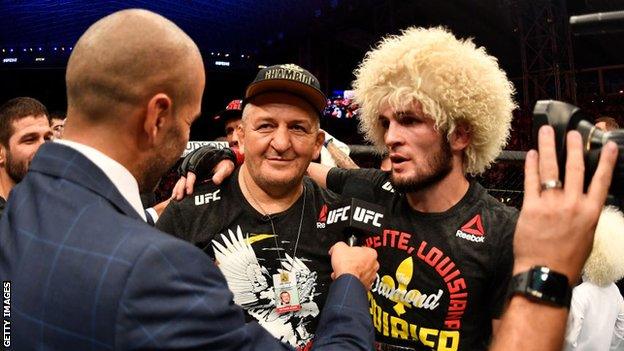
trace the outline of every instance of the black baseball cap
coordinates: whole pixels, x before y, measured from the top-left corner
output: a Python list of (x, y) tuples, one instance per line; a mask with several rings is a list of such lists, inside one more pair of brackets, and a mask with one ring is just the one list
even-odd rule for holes
[(215, 121), (219, 121), (226, 122), (231, 119), (240, 119), (242, 116), (242, 100), (236, 99), (229, 102), (225, 109), (217, 113), (213, 118)]
[(295, 64), (282, 64), (267, 67), (260, 70), (253, 81), (246, 89), (244, 102), (245, 104), (251, 99), (258, 95), (268, 92), (283, 92), (296, 95), (302, 98), (311, 104), (317, 112), (321, 115), (327, 104), (327, 99), (324, 93), (320, 89), (320, 84), (317, 78), (308, 71)]

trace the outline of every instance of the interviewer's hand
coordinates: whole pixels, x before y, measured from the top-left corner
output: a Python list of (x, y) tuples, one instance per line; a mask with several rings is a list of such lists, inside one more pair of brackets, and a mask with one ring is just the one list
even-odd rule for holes
[(553, 129), (549, 126), (545, 126), (540, 129), (538, 142), (539, 154), (533, 150), (527, 153), (525, 168), (525, 186), (524, 201), (517, 225), (514, 240), (514, 274), (525, 271), (535, 265), (543, 265), (567, 275), (570, 283), (577, 281), (581, 270), (591, 250), (595, 228), (607, 195), (617, 155), (617, 147), (612, 141), (605, 145), (600, 156), (599, 164), (590, 184), (587, 193), (583, 193), (584, 171), (583, 151), (581, 135), (574, 130), (567, 134), (567, 158), (565, 179), (563, 188), (541, 190), (541, 184), (546, 181), (559, 179)]
[[(179, 201), (187, 195), (191, 195), (193, 192), (196, 179), (196, 174), (189, 171), (186, 176), (181, 176), (174, 187), (172, 193), (172, 198)], [(211, 179), (215, 185), (220, 185), (225, 179), (231, 175), (235, 168), (234, 163), (230, 160), (222, 160), (214, 167), (214, 174)]]
[(331, 262), (333, 270), (332, 279), (336, 279), (343, 274), (351, 274), (355, 276), (360, 280), (368, 291), (374, 282), (379, 265), (377, 258), (377, 252), (373, 249), (365, 247), (351, 247), (343, 242), (338, 242), (332, 246), (329, 252), (331, 256)]

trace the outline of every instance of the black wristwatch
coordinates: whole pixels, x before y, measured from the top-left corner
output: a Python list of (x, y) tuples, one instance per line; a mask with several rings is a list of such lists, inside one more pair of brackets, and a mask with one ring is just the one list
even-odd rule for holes
[(521, 294), (534, 301), (547, 303), (556, 306), (569, 308), (572, 294), (572, 289), (569, 284), (568, 278), (563, 274), (551, 270), (547, 267), (543, 266), (533, 266), (530, 270), (513, 276), (512, 281), (511, 296), (517, 294)]

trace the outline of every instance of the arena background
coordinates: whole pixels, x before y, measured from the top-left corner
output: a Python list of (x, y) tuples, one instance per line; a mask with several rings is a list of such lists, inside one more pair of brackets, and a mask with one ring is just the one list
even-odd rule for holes
[[(523, 152), (532, 146), (530, 128), (532, 107), (536, 100), (549, 98), (567, 101), (580, 106), (592, 119), (602, 114), (614, 117), (621, 125), (624, 121), (624, 36), (619, 32), (585, 35), (572, 35), (568, 22), (569, 16), (589, 13), (624, 10), (624, 2), (617, 0), (460, 0), (447, 1), (361, 0), (200, 1), (196, 0), (124, 1), (32, 1), (0, 0), (0, 101), (24, 95), (39, 99), (52, 111), (66, 109), (64, 78), (65, 66), (73, 45), (81, 33), (98, 18), (123, 8), (141, 7), (160, 13), (175, 22), (193, 38), (201, 49), (207, 72), (207, 83), (203, 101), (203, 115), (192, 127), (191, 140), (212, 140), (222, 134), (222, 128), (213, 122), (212, 116), (232, 99), (240, 96), (260, 66), (292, 62), (307, 68), (318, 77), (327, 95), (334, 98), (322, 122), (324, 128), (348, 144), (362, 144), (363, 140), (356, 132), (355, 108), (342, 100), (343, 91), (350, 88), (353, 70), (371, 46), (382, 36), (410, 26), (444, 25), (461, 37), (471, 37), (497, 58), (516, 86), (519, 108), (514, 114), (512, 138), (500, 159), (480, 180), (494, 196), (516, 207), (521, 201)], [(378, 160), (365, 152), (353, 157), (362, 166), (377, 166)], [(161, 198), (166, 196), (174, 177), (170, 175), (164, 179), (157, 195)]]

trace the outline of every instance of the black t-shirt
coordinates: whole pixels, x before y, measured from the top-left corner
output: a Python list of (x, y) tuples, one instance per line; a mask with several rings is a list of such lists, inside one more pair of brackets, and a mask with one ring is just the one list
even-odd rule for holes
[(365, 200), (385, 206), (386, 224), (382, 235), (364, 238), (364, 245), (377, 249), (380, 266), (377, 278), (369, 295), (370, 309), (376, 331), (376, 341), (425, 350), (485, 350), (491, 336), (491, 319), (498, 317), (502, 312), (510, 279), (513, 262), (512, 242), (518, 211), (502, 204), (487, 194), (484, 188), (472, 181), (466, 195), (453, 207), (442, 213), (422, 213), (411, 208), (405, 196), (394, 191), (388, 173), (373, 169), (346, 170), (333, 168), (327, 176), (327, 187), (345, 196), (357, 197), (359, 194), (348, 194), (351, 182), (369, 182), (375, 198)]
[(2, 214), (4, 210), (6, 203), (5, 199), (1, 197), (0, 198), (0, 219), (2, 216)]
[[(269, 219), (254, 209), (244, 197), (239, 186), (237, 171), (219, 187), (210, 182), (200, 185), (193, 195), (179, 202), (172, 201), (157, 222), (158, 228), (194, 244), (216, 260), (234, 295), (234, 301), (245, 309), (248, 321), (255, 320), (283, 342), (299, 348), (305, 347), (312, 340), (331, 281), (332, 268), (328, 250), (336, 242), (345, 239), (339, 234), (324, 228), (317, 228), (317, 221), (323, 207), (333, 205), (340, 199), (335, 193), (321, 188), (306, 177), (303, 181), (305, 188), (305, 209), (303, 209), (303, 195), (286, 211), (271, 215), (275, 232), (275, 236)], [(273, 286), (273, 275), (279, 273), (278, 269), (297, 272), (297, 289), (302, 310), (278, 314), (276, 310), (276, 296)], [(304, 210), (300, 236), (297, 245), (297, 235)]]

